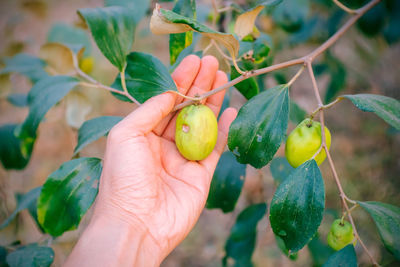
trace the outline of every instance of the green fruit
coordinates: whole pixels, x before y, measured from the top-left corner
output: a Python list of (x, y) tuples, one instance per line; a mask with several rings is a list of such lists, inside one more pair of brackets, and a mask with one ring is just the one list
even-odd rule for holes
[(339, 250), (352, 243), (354, 239), (353, 230), (352, 225), (348, 222), (344, 220), (343, 221), (340, 219), (338, 219), (333, 222), (329, 233), (327, 237), (327, 241), (329, 246), (335, 250)]
[[(322, 138), (321, 135), (321, 126), (319, 122), (316, 122), (311, 119), (307, 118), (300, 123), (289, 135), (286, 142), (285, 150), (285, 154), (288, 161), (294, 168), (296, 168), (305, 162), (313, 157), (320, 147)], [(314, 158), (319, 166), (325, 159), (327, 153), (322, 149), (319, 154)], [(331, 143), (331, 136), (330, 132), (326, 126), (325, 130), (326, 142), (329, 150)]]
[(208, 107), (204, 105), (191, 105), (182, 109), (177, 118), (176, 124), (175, 141), (177, 147), (182, 156), (189, 160), (204, 160), (213, 150), (217, 141), (218, 131), (218, 127), (217, 120), (212, 110)]

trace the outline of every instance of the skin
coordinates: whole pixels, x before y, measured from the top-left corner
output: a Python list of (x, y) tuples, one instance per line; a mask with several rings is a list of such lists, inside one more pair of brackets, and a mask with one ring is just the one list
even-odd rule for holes
[[(67, 260), (65, 266), (159, 266), (162, 261), (187, 235), (195, 225), (205, 205), (213, 173), (220, 157), (226, 146), (229, 127), (237, 114), (235, 109), (229, 108), (224, 111), (218, 124), (218, 140), (213, 152), (203, 161), (188, 161), (179, 154), (174, 142), (176, 114), (169, 114), (174, 106), (184, 100), (172, 93), (165, 93), (149, 100), (134, 111), (112, 129), (108, 137), (99, 191), (91, 221)], [(172, 75), (179, 91), (190, 96), (204, 93), (227, 82), (226, 74), (218, 70), (218, 60), (208, 55), (200, 60), (197, 56), (192, 55), (185, 58)], [(208, 98), (205, 103), (217, 116), (223, 101), (225, 91)]]

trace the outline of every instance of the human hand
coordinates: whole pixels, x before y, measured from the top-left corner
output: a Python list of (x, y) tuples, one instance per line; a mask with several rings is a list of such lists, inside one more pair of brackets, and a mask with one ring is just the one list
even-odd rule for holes
[[(209, 190), (210, 183), (218, 160), (226, 145), (229, 126), (236, 116), (236, 110), (232, 108), (227, 108), (222, 115), (219, 122), (218, 140), (214, 150), (207, 158), (201, 161), (188, 161), (179, 154), (174, 142), (176, 114), (170, 114), (174, 106), (184, 100), (172, 93), (165, 93), (149, 100), (130, 114), (113, 128), (108, 137), (103, 170), (94, 213), (92, 220), (101, 220), (105, 218), (121, 229), (130, 229), (140, 235), (140, 241), (136, 247), (138, 256), (134, 261), (137, 266), (144, 264), (148, 266), (157, 265), (182, 241), (194, 226), (205, 205)], [(192, 55), (185, 58), (172, 75), (179, 91), (190, 96), (204, 93), (227, 82), (226, 74), (218, 69), (218, 62), (214, 57), (208, 56), (204, 57), (200, 60), (197, 56)], [(214, 112), (217, 117), (221, 107), (225, 92), (223, 91), (209, 97), (205, 102)]]

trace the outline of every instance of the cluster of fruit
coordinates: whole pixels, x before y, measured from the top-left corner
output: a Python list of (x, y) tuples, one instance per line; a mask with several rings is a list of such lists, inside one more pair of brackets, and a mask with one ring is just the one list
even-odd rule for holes
[[(175, 141), (178, 149), (182, 156), (189, 160), (203, 160), (212, 152), (216, 143), (218, 134), (218, 127), (217, 120), (212, 110), (204, 105), (199, 104), (188, 106), (182, 109), (177, 118), (176, 125)], [(290, 165), (296, 168), (313, 157), (319, 166), (326, 159), (326, 154), (324, 149), (320, 150), (322, 141), (321, 130), (321, 124), (308, 118), (300, 123), (289, 135), (286, 142), (285, 151), (285, 155)], [(343, 219), (338, 219), (333, 222), (327, 238), (328, 245), (337, 251), (352, 243), (355, 244), (352, 225)], [(331, 143), (331, 134), (327, 127), (325, 127), (325, 135), (326, 145), (329, 150)]]

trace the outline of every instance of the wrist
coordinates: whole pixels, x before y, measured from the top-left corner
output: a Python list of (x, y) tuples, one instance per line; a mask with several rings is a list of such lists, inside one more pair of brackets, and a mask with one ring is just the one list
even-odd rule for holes
[(139, 266), (159, 266), (163, 258), (161, 251), (150, 237), (144, 226), (136, 223), (128, 222), (112, 216), (104, 216), (100, 215), (95, 212), (88, 227), (85, 230), (78, 243), (71, 254), (65, 266)]

